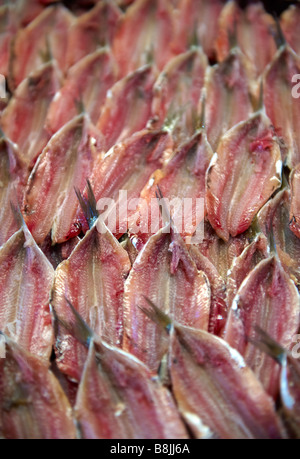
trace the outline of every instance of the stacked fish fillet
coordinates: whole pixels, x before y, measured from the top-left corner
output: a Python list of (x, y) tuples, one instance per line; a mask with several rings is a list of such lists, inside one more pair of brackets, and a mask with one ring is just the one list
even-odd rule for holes
[[(300, 103), (296, 84), (300, 70), (300, 8), (292, 5), (276, 22), (259, 2), (242, 9), (233, 1), (207, 0), (72, 1), (72, 11), (62, 4), (43, 0), (0, 1), (0, 73), (6, 78), (7, 96), (0, 99), (0, 428), (0, 438), (186, 439), (191, 438), (300, 438), (299, 292), (300, 274)], [(194, 203), (204, 199), (204, 222), (191, 206), (192, 225), (178, 230), (174, 208), (165, 219), (158, 213), (174, 198)], [(114, 229), (108, 223), (109, 215), (96, 205), (103, 199), (115, 200), (118, 217)], [(204, 229), (204, 237), (195, 242), (194, 235), (197, 227)], [(124, 212), (124, 191), (129, 201), (137, 204)]]

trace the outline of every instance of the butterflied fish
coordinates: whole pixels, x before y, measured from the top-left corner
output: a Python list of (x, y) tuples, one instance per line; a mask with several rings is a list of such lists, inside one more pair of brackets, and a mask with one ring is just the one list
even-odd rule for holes
[(34, 356), (10, 339), (1, 334), (1, 338), (5, 341), (5, 358), (0, 358), (0, 438), (9, 439), (75, 439), (77, 434), (71, 407), (58, 381), (49, 369), (49, 363)]
[(208, 169), (206, 181), (206, 203), (208, 219), (218, 235), (225, 241), (229, 240), (230, 235), (234, 237), (247, 230), (256, 214), (272, 195), (281, 185), (281, 156), (280, 147), (269, 118), (268, 119), (262, 110), (254, 114), (249, 119), (238, 124), (231, 129), (222, 137), (221, 141)]

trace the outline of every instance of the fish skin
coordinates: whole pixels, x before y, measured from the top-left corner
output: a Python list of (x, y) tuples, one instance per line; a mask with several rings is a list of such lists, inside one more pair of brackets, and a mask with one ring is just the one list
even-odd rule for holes
[(164, 127), (169, 129), (176, 145), (186, 143), (189, 138), (193, 136), (196, 130), (199, 129), (201, 115), (199, 110), (201, 97), (204, 84), (205, 72), (208, 64), (206, 56), (200, 48), (195, 48), (173, 58), (168, 62), (159, 75), (153, 87), (152, 117), (149, 123), (149, 127), (158, 129)]
[(151, 66), (144, 66), (116, 82), (107, 93), (106, 99), (103, 105), (101, 114), (96, 125), (102, 134), (105, 140), (103, 150), (105, 153), (115, 144), (124, 140), (140, 130), (145, 128), (151, 115), (151, 106), (153, 95), (153, 87), (155, 79), (155, 75)]
[(206, 182), (206, 204), (208, 219), (220, 238), (225, 241), (229, 240), (230, 235), (234, 237), (246, 231), (250, 226), (255, 215), (271, 196), (274, 191), (281, 186), (281, 154), (279, 144), (270, 121), (262, 111), (258, 111), (247, 120), (238, 124), (228, 131), (223, 137), (207, 171)]
[(29, 178), (23, 202), (24, 218), (37, 243), (41, 244), (46, 238), (50, 231), (53, 244), (64, 242), (78, 234), (78, 227), (72, 227), (78, 205), (74, 186), (81, 190), (85, 187), (86, 179), (91, 173), (101, 140), (101, 136), (91, 123), (87, 115), (83, 114), (73, 119), (54, 135), (44, 149), (37, 162)]
[(11, 237), (0, 249), (0, 277), (1, 281), (0, 292), (0, 330), (10, 337), (29, 352), (46, 360), (50, 358), (54, 338), (49, 305), (51, 291), (54, 279), (54, 269), (36, 244), (28, 229), (23, 223), (22, 228)]
[(102, 48), (83, 58), (77, 63), (69, 69), (66, 78), (62, 87), (56, 94), (49, 107), (46, 123), (48, 129), (51, 134), (55, 133), (64, 125), (78, 114), (79, 104), (83, 105), (85, 112), (89, 114), (91, 120), (95, 125), (98, 120), (101, 112), (101, 108), (106, 96), (106, 91), (117, 81), (117, 71), (116, 66), (111, 54), (107, 48)]
[(205, 122), (208, 139), (214, 151), (216, 151), (222, 136), (231, 128), (238, 123), (247, 119), (253, 112), (251, 97), (252, 88), (250, 83), (251, 67), (249, 70), (249, 63), (238, 47), (234, 47), (222, 62), (212, 67), (208, 68), (205, 84), (206, 97), (205, 110)]
[(291, 193), (291, 199), (290, 218), (290, 222), (289, 227), (298, 238), (300, 238), (300, 204), (299, 200), (300, 190), (300, 163), (291, 173), (290, 179)]
[(272, 399), (267, 395), (262, 386), (250, 369), (245, 363), (241, 355), (233, 349), (223, 340), (210, 334), (203, 330), (197, 330), (175, 324), (171, 339), (171, 344), (169, 358), (169, 366), (174, 396), (180, 412), (196, 438), (240, 439), (245, 438), (268, 439), (285, 438), (285, 433), (275, 411)]
[(80, 384), (75, 407), (75, 413), (83, 439), (89, 439), (181, 439), (187, 439), (188, 435), (170, 393), (153, 375), (148, 368), (130, 354), (97, 341), (91, 344), (82, 379)]
[(245, 279), (238, 290), (229, 313), (224, 336), (225, 340), (233, 347), (237, 349), (244, 357), (246, 362), (262, 383), (266, 391), (275, 399), (278, 394), (279, 386), (279, 367), (270, 357), (266, 356), (249, 342), (249, 338), (254, 338), (255, 332), (252, 326), (256, 325), (266, 331), (270, 336), (284, 347), (291, 348), (293, 336), (299, 331), (299, 317), (300, 305), (298, 292), (294, 284), (283, 269), (279, 260), (276, 256), (271, 256), (258, 264)]
[(129, 73), (150, 62), (154, 63), (158, 70), (162, 70), (169, 59), (175, 55), (172, 49), (173, 32), (175, 25), (173, 9), (169, 3), (162, 0), (136, 0), (133, 4), (129, 6), (125, 13), (118, 23), (118, 27), (112, 45), (112, 51), (118, 63), (121, 75), (125, 76)]
[(71, 407), (62, 389), (57, 380), (49, 369), (49, 363), (34, 356), (6, 336), (6, 345), (6, 357), (0, 360), (0, 438), (11, 439), (76, 439), (76, 429), (73, 420)]
[[(99, 211), (101, 211), (103, 219), (115, 236), (119, 237), (128, 231), (128, 222), (135, 213), (141, 191), (149, 179), (152, 173), (162, 165), (166, 152), (168, 152), (172, 144), (169, 134), (165, 131), (159, 131), (143, 129), (125, 140), (117, 144), (104, 156), (99, 157), (96, 162), (90, 177), (90, 182), (94, 192)], [(75, 224), (79, 226), (85, 231), (87, 226), (82, 215), (82, 211), (78, 211)], [(113, 209), (103, 213), (104, 210), (101, 199), (113, 199)], [(119, 194), (120, 191), (126, 191), (127, 195), (127, 201), (123, 202), (124, 197)], [(116, 220), (114, 217), (114, 210), (116, 213)], [(124, 209), (124, 204), (128, 210)], [(87, 190), (83, 193), (86, 194)]]
[[(120, 346), (123, 332), (123, 303), (124, 283), (131, 267), (128, 254), (100, 220), (99, 220), (78, 244), (73, 251), (68, 259), (61, 263), (56, 270), (55, 279), (52, 295), (52, 305), (59, 319), (68, 322), (73, 317), (66, 300), (70, 301), (90, 328), (108, 344)], [(57, 362), (60, 370), (74, 380), (79, 381), (87, 354), (86, 349), (65, 330), (62, 330), (56, 345)]]
[(288, 9), (287, 9), (281, 14), (280, 21), (281, 28), (284, 36), (287, 42), (294, 51), (299, 55), (300, 53), (300, 41), (299, 37), (298, 26), (300, 19), (300, 10), (299, 5), (290, 5)]
[(228, 306), (230, 308), (239, 288), (243, 281), (247, 276), (255, 267), (260, 261), (269, 257), (269, 250), (267, 238), (262, 233), (257, 235), (255, 239), (246, 247), (240, 256), (235, 258), (233, 262), (232, 266), (228, 273), (227, 282), (226, 294)]
[(275, 22), (271, 15), (267, 14), (261, 3), (248, 5), (246, 9), (242, 10), (237, 3), (231, 0), (225, 4), (219, 18), (219, 29), (216, 41), (216, 49), (218, 61), (223, 61), (229, 53), (231, 47), (234, 42), (238, 45), (250, 61), (255, 72), (254, 78), (258, 78), (272, 59), (276, 52), (276, 46), (271, 32), (275, 25)]
[(27, 171), (19, 157), (19, 153), (16, 145), (11, 142), (10, 140), (3, 136), (4, 137), (0, 137), (0, 247), (20, 228), (14, 217), (11, 207), (11, 202), (17, 203), (22, 201), (23, 192), (25, 188), (27, 180)]
[(294, 85), (293, 78), (296, 74), (300, 74), (300, 57), (286, 44), (279, 48), (273, 60), (266, 69), (263, 75), (263, 100), (265, 107), (267, 116), (270, 118), (283, 145), (282, 147), (283, 153), (282, 159), (290, 169), (296, 166), (300, 161), (300, 144), (299, 127), (300, 107), (299, 100), (293, 96)]
[(195, 327), (208, 330), (211, 301), (210, 285), (206, 275), (197, 268), (180, 236), (166, 227), (150, 238), (138, 256), (125, 283), (124, 306), (124, 330), (123, 349), (131, 353), (141, 360), (152, 370), (156, 372), (164, 355), (167, 351), (168, 337), (163, 334), (157, 324), (150, 320), (140, 308), (145, 304), (145, 296), (163, 311), (181, 323)]
[(18, 145), (20, 158), (27, 164), (29, 170), (32, 168), (37, 158), (49, 140), (50, 136), (46, 129), (45, 124), (48, 109), (53, 98), (60, 86), (60, 74), (54, 62), (50, 62), (40, 67), (21, 83), (16, 90), (8, 105), (2, 114), (0, 124), (1, 128), (5, 134), (10, 140)]
[(34, 71), (38, 69), (41, 65), (53, 58), (57, 63), (63, 73), (66, 69), (66, 56), (68, 37), (68, 31), (74, 19), (70, 11), (61, 5), (56, 5), (46, 9), (39, 15), (26, 27), (19, 30), (15, 38), (12, 51), (13, 56), (9, 82), (10, 88), (13, 90), (27, 77)]
[[(152, 234), (162, 228), (163, 222), (159, 219), (156, 204), (156, 195), (158, 185), (165, 200), (168, 200), (171, 208), (173, 198), (180, 204), (179, 208), (172, 210), (172, 217), (175, 222), (179, 232), (184, 239), (190, 239), (194, 234), (198, 225), (202, 225), (202, 221), (205, 214), (204, 202), (205, 192), (205, 174), (213, 154), (212, 150), (209, 144), (204, 129), (197, 132), (188, 140), (174, 151), (171, 158), (164, 163), (162, 169), (157, 169), (152, 175), (141, 193), (142, 202), (137, 209), (137, 213), (133, 215), (131, 222), (129, 219), (129, 232), (136, 237), (143, 246)], [(197, 200), (203, 199), (203, 209), (196, 210)], [(186, 217), (183, 222), (181, 215), (184, 212), (190, 216), (192, 222), (188, 222)], [(183, 207), (182, 203), (192, 208)], [(191, 201), (182, 201), (187, 198)], [(155, 202), (155, 208), (152, 206)]]
[(175, 6), (176, 21), (176, 25), (174, 41), (172, 44), (172, 49), (183, 52), (190, 48), (191, 44), (197, 42), (211, 61), (216, 60), (215, 41), (218, 30), (218, 25), (219, 17), (223, 7), (223, 3), (218, 0), (211, 0), (208, 2), (201, 0), (179, 0)]
[(273, 244), (275, 244), (277, 253), (283, 267), (288, 274), (299, 288), (300, 282), (300, 243), (299, 239), (291, 230), (289, 225), (290, 219), (291, 193), (289, 189), (283, 189), (274, 196), (260, 211), (257, 216), (257, 220), (260, 228), (268, 239), (271, 235), (274, 240)]
[(67, 68), (69, 68), (86, 56), (94, 52), (99, 48), (105, 46), (110, 47), (116, 32), (116, 27), (122, 15), (121, 10), (116, 6), (114, 2), (104, 0), (97, 2), (91, 10), (77, 17), (70, 28), (68, 36), (68, 43), (66, 55)]

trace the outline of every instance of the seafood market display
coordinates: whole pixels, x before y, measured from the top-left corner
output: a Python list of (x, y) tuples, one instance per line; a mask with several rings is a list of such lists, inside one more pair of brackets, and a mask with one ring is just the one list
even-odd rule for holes
[(0, 0), (0, 439), (195, 439), (300, 439), (300, 4), (295, 2), (276, 17), (267, 12), (265, 3), (216, 0), (81, 0), (74, 1)]

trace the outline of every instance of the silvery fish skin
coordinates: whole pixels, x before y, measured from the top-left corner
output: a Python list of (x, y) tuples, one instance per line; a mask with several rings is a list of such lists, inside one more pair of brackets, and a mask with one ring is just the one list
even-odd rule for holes
[[(172, 40), (175, 27), (173, 10), (168, 2), (160, 0), (136, 0), (127, 10), (119, 22), (117, 30), (112, 45), (112, 51), (117, 61), (120, 68), (121, 75), (125, 75), (150, 62), (154, 62), (158, 70), (162, 70), (169, 59), (175, 55), (172, 49)], [(138, 42), (135, 37), (139, 37)]]
[(253, 326), (258, 326), (267, 332), (270, 336), (284, 347), (289, 349), (292, 344), (293, 337), (299, 330), (299, 313), (300, 309), (299, 294), (293, 282), (285, 272), (277, 256), (274, 255), (262, 261), (250, 272), (241, 285), (233, 301), (226, 326), (224, 337), (227, 342), (244, 356), (246, 362), (262, 383), (268, 393), (275, 398), (278, 394), (279, 384), (279, 369), (277, 364), (273, 362), (271, 358), (267, 357), (250, 342), (248, 338), (254, 338), (255, 333)]
[(275, 244), (277, 253), (283, 267), (298, 287), (300, 283), (300, 239), (291, 231), (290, 224), (291, 196), (290, 189), (285, 188), (274, 196), (260, 211), (257, 216), (257, 221), (261, 230), (267, 238), (271, 238), (273, 245)]
[(222, 139), (207, 171), (206, 182), (206, 204), (208, 219), (219, 237), (228, 242), (230, 236), (234, 237), (246, 231), (250, 226), (256, 214), (272, 195), (281, 185), (281, 154), (279, 144), (270, 121), (266, 116), (263, 110), (254, 114), (247, 120), (236, 125), (225, 134)]
[(278, 135), (282, 142), (283, 160), (291, 170), (295, 166), (300, 162), (300, 139), (298, 126), (300, 113), (300, 106), (299, 101), (296, 97), (297, 87), (294, 80), (295, 76), (300, 74), (300, 58), (287, 44), (283, 44), (278, 50), (272, 61), (266, 69), (263, 75), (263, 98), (266, 112), (273, 124)]
[(58, 131), (61, 127), (77, 115), (81, 105), (84, 111), (89, 114), (91, 120), (95, 125), (98, 120), (101, 112), (102, 106), (105, 100), (107, 90), (117, 81), (117, 71), (116, 64), (108, 48), (102, 48), (84, 57), (77, 63), (69, 69), (66, 78), (62, 87), (55, 95), (49, 108), (46, 121), (47, 129), (53, 134)]
[(247, 119), (253, 112), (253, 108), (251, 98), (251, 87), (250, 83), (251, 67), (239, 48), (234, 47), (229, 53), (223, 61), (207, 70), (205, 85), (206, 96), (205, 113), (205, 122), (208, 139), (215, 152), (223, 135), (231, 128), (238, 123)]
[(276, 414), (272, 399), (267, 395), (262, 386), (239, 353), (223, 340), (203, 330), (197, 330), (175, 324), (171, 337), (171, 344), (169, 354), (169, 366), (173, 392), (180, 412), (196, 438), (249, 439), (254, 438), (269, 439), (282, 438), (286, 435)]
[[(107, 343), (117, 346), (121, 345), (123, 333), (123, 305), (124, 283), (131, 267), (130, 261), (127, 253), (106, 227), (99, 219), (74, 249), (69, 258), (58, 266), (55, 273), (55, 280), (52, 295), (52, 305), (60, 321), (67, 322), (72, 319), (72, 312), (68, 304), (70, 302), (90, 328)], [(59, 334), (59, 338), (56, 343), (57, 364), (60, 370), (74, 380), (79, 381), (87, 354), (85, 349), (68, 331), (62, 328)]]
[(78, 234), (78, 227), (72, 228), (78, 206), (77, 200), (74, 188), (84, 189), (87, 178), (90, 174), (97, 156), (101, 137), (90, 121), (87, 115), (82, 114), (75, 118), (68, 123), (52, 137), (40, 156), (29, 178), (23, 202), (25, 220), (37, 243), (42, 243), (51, 231), (52, 243), (61, 243)]
[(68, 33), (68, 39), (66, 57), (67, 68), (69, 68), (86, 56), (94, 52), (99, 48), (105, 46), (111, 46), (116, 30), (118, 22), (122, 14), (121, 12), (114, 2), (100, 1), (99, 0), (91, 10), (77, 17), (76, 20), (72, 23)]
[(125, 284), (124, 305), (124, 332), (123, 349), (137, 357), (154, 371), (158, 370), (161, 361), (167, 350), (168, 340), (161, 332), (160, 328), (151, 320), (145, 314), (140, 308), (145, 305), (145, 296), (162, 310), (179, 322), (197, 328), (208, 330), (211, 304), (211, 295), (209, 282), (204, 272), (198, 270), (179, 234), (174, 233), (172, 229), (165, 227), (150, 238), (136, 259)]
[(18, 145), (20, 153), (20, 158), (27, 164), (28, 169), (32, 169), (36, 160), (51, 137), (46, 128), (45, 124), (49, 106), (60, 86), (60, 74), (54, 62), (50, 62), (41, 66), (21, 83), (16, 90), (10, 100), (8, 105), (2, 114), (0, 124), (1, 128), (5, 134), (10, 140)]
[(53, 57), (61, 71), (65, 71), (68, 36), (68, 31), (74, 19), (69, 10), (60, 5), (47, 8), (24, 28), (19, 29), (13, 44), (13, 53), (14, 57), (9, 80), (11, 88), (14, 89), (27, 77), (35, 70), (36, 70), (44, 63), (48, 61)]
[(149, 369), (133, 356), (96, 340), (91, 343), (88, 356), (79, 388), (75, 408), (75, 415), (83, 438), (89, 439), (187, 439), (188, 434), (169, 391), (153, 375)]
[(49, 305), (51, 291), (54, 279), (54, 269), (37, 245), (23, 222), (22, 228), (9, 239), (0, 249), (0, 277), (1, 281), (0, 290), (0, 330), (19, 344), (26, 350), (46, 360), (50, 358), (54, 337)]
[(43, 360), (31, 354), (12, 340), (1, 335), (1, 338), (5, 339), (5, 358), (0, 358), (0, 438), (11, 439), (75, 439), (77, 435), (71, 407), (60, 385), (50, 370), (48, 361)]

